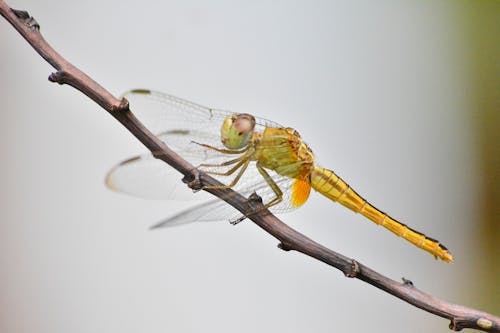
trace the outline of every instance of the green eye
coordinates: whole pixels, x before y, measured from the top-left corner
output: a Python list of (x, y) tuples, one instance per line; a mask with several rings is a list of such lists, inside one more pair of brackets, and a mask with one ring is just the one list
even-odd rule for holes
[(248, 114), (234, 114), (234, 115), (227, 117), (224, 121), (221, 128), (221, 140), (225, 147), (232, 149), (240, 149), (244, 147), (248, 142), (253, 133), (255, 125), (255, 121), (254, 117)]

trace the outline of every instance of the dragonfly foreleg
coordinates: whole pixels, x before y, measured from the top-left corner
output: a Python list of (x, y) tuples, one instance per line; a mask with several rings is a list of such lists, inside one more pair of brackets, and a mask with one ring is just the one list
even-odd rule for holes
[(211, 164), (205, 163), (200, 164), (198, 167), (222, 167), (231, 165), (241, 161), (242, 160), (246, 158), (246, 156), (244, 155), (237, 158), (221, 163), (215, 163)]
[(227, 149), (223, 149), (211, 146), (211, 145), (200, 143), (193, 141), (191, 142), (194, 143), (203, 147), (223, 153), (228, 154), (239, 154), (243, 153), (248, 150), (249, 146), (250, 145), (245, 146), (243, 149), (237, 150)]

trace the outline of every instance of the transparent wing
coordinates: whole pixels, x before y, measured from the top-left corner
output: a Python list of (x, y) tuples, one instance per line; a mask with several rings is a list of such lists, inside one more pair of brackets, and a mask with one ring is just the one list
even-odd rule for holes
[[(207, 199), (207, 195), (194, 194), (187, 185), (181, 182), (182, 175), (162, 161), (157, 159), (151, 154), (146, 154), (127, 159), (113, 167), (106, 176), (105, 181), (106, 186), (112, 190), (147, 199), (172, 200), (200, 200)], [(249, 166), (233, 189), (244, 195), (250, 195), (254, 191), (262, 197), (264, 203), (268, 202), (275, 197), (275, 193), (269, 185), (260, 174), (255, 166), (255, 162), (251, 162)], [(268, 170), (271, 177), (283, 192), (283, 204), (273, 207), (275, 211), (282, 210), (287, 210), (291, 200), (291, 191), (294, 180), (280, 175), (272, 171)], [(202, 162), (217, 162), (221, 160), (227, 160), (227, 155), (218, 153), (208, 157), (199, 158), (199, 155), (193, 155), (186, 153), (188, 159), (196, 165)], [(225, 184), (230, 183), (236, 175), (237, 171), (233, 174), (226, 176), (212, 175), (216, 179)], [(212, 171), (224, 171), (231, 166), (203, 168)]]
[(232, 216), (237, 216), (238, 212), (235, 208), (232, 207), (222, 200), (216, 198), (209, 201), (193, 206), (163, 220), (151, 227), (153, 229), (163, 228), (181, 225), (184, 225), (195, 222), (205, 222), (218, 221), (226, 219), (230, 220)]
[[(219, 198), (214, 199), (195, 205), (184, 210), (159, 222), (152, 227), (153, 229), (170, 227), (189, 224), (189, 223), (200, 222), (229, 221), (236, 221), (243, 217), (242, 213)], [(270, 208), (270, 211), (277, 214), (285, 213), (297, 208), (290, 203), (289, 196), (285, 196), (282, 202)], [(260, 187), (256, 189), (256, 193), (263, 198), (263, 202), (269, 201), (275, 194), (267, 184), (261, 183)], [(290, 189), (294, 180), (283, 178), (278, 184), (284, 193), (290, 193)], [(248, 191), (245, 193), (239, 193), (248, 197), (252, 192)]]
[[(228, 116), (232, 115), (234, 112), (206, 107), (165, 93), (143, 89), (136, 89), (125, 93), (123, 96), (129, 101), (131, 109), (141, 122), (150, 130), (175, 149), (182, 149), (184, 150), (190, 146), (191, 141), (199, 140), (203, 143), (222, 148), (220, 140), (220, 130), (223, 120)], [(259, 132), (263, 131), (267, 127), (283, 127), (279, 124), (272, 121), (256, 117), (256, 125), (255, 130)]]
[(155, 158), (151, 153), (133, 157), (122, 162), (113, 167), (107, 174), (105, 179), (105, 183), (108, 188), (114, 191), (136, 196), (141, 198), (163, 200), (167, 199), (172, 200), (202, 200), (210, 197), (207, 195), (194, 195), (193, 191), (185, 184), (181, 181), (182, 176), (179, 172), (162, 161)]

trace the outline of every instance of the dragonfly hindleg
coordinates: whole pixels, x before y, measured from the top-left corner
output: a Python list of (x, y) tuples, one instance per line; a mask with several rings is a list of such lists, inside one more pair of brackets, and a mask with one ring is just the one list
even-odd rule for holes
[(276, 195), (276, 197), (264, 205), (265, 208), (270, 208), (270, 207), (279, 203), (283, 200), (283, 193), (279, 187), (276, 183), (264, 168), (259, 162), (258, 163), (257, 161), (256, 166), (258, 170), (266, 181), (270, 186)]
[[(236, 225), (248, 217), (252, 215), (260, 212), (277, 204), (283, 200), (283, 192), (272, 178), (260, 163), (257, 162), (256, 166), (258, 170), (261, 174), (265, 180), (270, 186), (276, 195), (276, 197), (262, 206), (230, 222), (232, 225)], [(252, 197), (249, 199), (252, 200)]]

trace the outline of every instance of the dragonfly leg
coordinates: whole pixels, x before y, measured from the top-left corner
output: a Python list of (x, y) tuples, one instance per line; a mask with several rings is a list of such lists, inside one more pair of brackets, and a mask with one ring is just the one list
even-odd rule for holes
[(239, 168), (241, 169), (231, 183), (227, 185), (215, 186), (203, 186), (203, 189), (226, 189), (234, 187), (242, 176), (245, 171), (250, 163), (250, 159), (247, 159), (243, 160), (225, 174), (220, 174), (208, 172), (206, 173), (211, 174), (222, 175), (224, 176), (229, 175), (233, 173)]
[(251, 215), (258, 213), (263, 210), (271, 207), (277, 204), (283, 200), (283, 193), (279, 187), (276, 183), (264, 168), (258, 162), (256, 165), (258, 170), (277, 196), (274, 199), (264, 204), (264, 206), (253, 211), (236, 219), (237, 220), (230, 221), (231, 225), (235, 225), (241, 222)]
[(203, 147), (213, 150), (223, 153), (228, 154), (239, 154), (243, 153), (248, 150), (250, 146), (248, 145), (242, 149), (238, 150), (227, 149), (223, 149), (211, 146), (211, 145), (200, 143), (193, 141), (191, 142), (194, 143)]
[(207, 164), (203, 163), (198, 166), (199, 167), (219, 167), (228, 166), (236, 163), (246, 158), (246, 156), (244, 155), (237, 158), (221, 163)]
[[(227, 176), (231, 175), (237, 170), (246, 162), (248, 161), (248, 160), (240, 158), (238, 163), (233, 167), (227, 171), (223, 172), (212, 171), (208, 171), (202, 170), (204, 172), (208, 174), (222, 176)], [(212, 165), (215, 166), (224, 166), (222, 165)]]
[(262, 166), (259, 162), (256, 165), (258, 170), (266, 181), (269, 184), (276, 195), (276, 197), (275, 198), (264, 205), (265, 208), (269, 208), (277, 204), (283, 200), (283, 193), (279, 187), (276, 183), (268, 173)]

